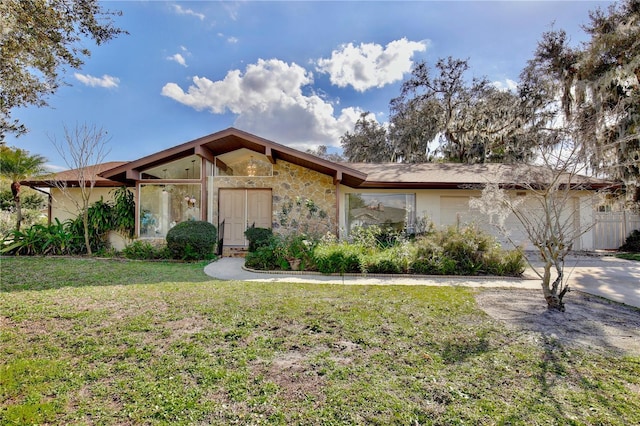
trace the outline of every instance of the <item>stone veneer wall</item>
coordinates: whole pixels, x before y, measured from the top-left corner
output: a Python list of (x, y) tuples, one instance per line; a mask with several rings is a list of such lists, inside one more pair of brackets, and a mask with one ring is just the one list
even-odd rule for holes
[(218, 223), (218, 188), (235, 188), (258, 189), (271, 188), (273, 201), (272, 210), (272, 225), (274, 232), (282, 231), (278, 219), (278, 212), (282, 212), (282, 206), (291, 202), (295, 202), (296, 197), (312, 200), (317, 206), (327, 214), (322, 226), (318, 227), (317, 232), (323, 234), (327, 232), (337, 233), (336, 224), (336, 187), (333, 183), (333, 177), (322, 174), (284, 161), (278, 160), (273, 166), (273, 176), (261, 177), (234, 177), (222, 176), (213, 178), (213, 191), (208, 195), (212, 200), (214, 225)]

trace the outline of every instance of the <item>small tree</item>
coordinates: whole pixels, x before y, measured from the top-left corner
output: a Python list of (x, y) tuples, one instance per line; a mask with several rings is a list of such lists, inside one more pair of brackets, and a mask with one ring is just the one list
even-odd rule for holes
[(45, 170), (44, 165), (47, 160), (42, 156), (36, 154), (32, 155), (27, 151), (17, 148), (8, 147), (4, 145), (0, 147), (0, 175), (7, 178), (11, 181), (11, 191), (15, 205), (16, 211), (16, 230), (20, 230), (22, 219), (21, 196), (21, 186), (20, 181), (33, 177), (44, 174)]
[[(82, 217), (86, 250), (88, 255), (92, 255), (90, 240), (88, 209), (92, 192), (97, 180), (97, 175), (100, 171), (100, 166), (109, 152), (107, 145), (110, 139), (106, 131), (93, 125), (82, 124), (77, 126), (72, 130), (64, 126), (65, 142), (58, 142), (55, 137), (50, 140), (70, 170), (74, 179), (56, 180), (52, 183), (73, 203)], [(68, 185), (69, 180), (73, 180), (79, 190), (80, 198), (74, 196)]]
[[(585, 167), (575, 161), (576, 156), (575, 149), (559, 150), (541, 149), (539, 158), (543, 165), (514, 168), (513, 175), (497, 177), (502, 183), (498, 181), (486, 184), (480, 198), (472, 199), (470, 205), (489, 215), (490, 220), (513, 245), (517, 245), (513, 240), (505, 220), (510, 216), (514, 216), (543, 262), (541, 271), (527, 259), (531, 267), (542, 281), (541, 286), (549, 310), (565, 311), (563, 298), (569, 290), (569, 286), (565, 279), (564, 270), (565, 259), (578, 239), (592, 228), (592, 223), (584, 224), (580, 222), (580, 200), (576, 191), (589, 189), (591, 180), (579, 174)], [(513, 190), (526, 192), (525, 196), (512, 196)]]

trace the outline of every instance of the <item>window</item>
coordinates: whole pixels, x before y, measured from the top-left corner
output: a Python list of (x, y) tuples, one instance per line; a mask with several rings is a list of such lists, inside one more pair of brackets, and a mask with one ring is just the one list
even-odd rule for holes
[(201, 179), (201, 159), (197, 156), (194, 155), (180, 159), (141, 171), (141, 177), (144, 180), (161, 180), (166, 179), (170, 180), (185, 179)]
[(347, 218), (346, 225), (348, 234), (354, 227), (376, 225), (383, 227), (390, 227), (399, 231), (405, 230), (409, 233), (415, 232), (415, 194), (368, 193), (352, 193), (347, 195)]
[(233, 176), (256, 177), (267, 177), (273, 175), (273, 166), (264, 155), (243, 148), (220, 156), (216, 158), (216, 176)]
[(140, 237), (164, 238), (169, 230), (179, 222), (189, 220), (202, 220), (200, 211), (201, 203), (200, 197), (201, 193), (201, 184), (140, 184), (140, 199), (139, 222)]

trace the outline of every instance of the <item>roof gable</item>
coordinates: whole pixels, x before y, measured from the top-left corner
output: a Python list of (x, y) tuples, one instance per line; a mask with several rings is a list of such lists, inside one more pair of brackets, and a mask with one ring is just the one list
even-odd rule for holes
[(196, 139), (119, 166), (101, 173), (102, 177), (130, 184), (139, 179), (140, 171), (170, 161), (196, 154), (216, 163), (218, 156), (244, 148), (266, 156), (273, 163), (280, 159), (333, 177), (335, 181), (339, 181), (348, 185), (357, 186), (365, 180), (366, 174), (351, 168), (347, 165), (335, 163), (294, 149), (234, 128), (228, 129)]

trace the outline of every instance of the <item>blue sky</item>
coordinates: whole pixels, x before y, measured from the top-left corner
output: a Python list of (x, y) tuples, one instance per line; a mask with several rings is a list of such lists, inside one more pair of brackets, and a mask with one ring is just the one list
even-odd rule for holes
[(380, 123), (387, 121), (389, 100), (399, 95), (402, 81), (410, 75), (412, 64), (425, 59), (431, 65), (440, 57), (468, 58), (471, 66), (469, 77), (486, 77), (504, 87), (514, 84), (527, 60), (531, 58), (542, 33), (553, 28), (566, 30), (575, 44), (587, 39), (580, 26), (588, 21), (588, 12), (611, 2), (580, 1), (494, 2), (307, 2), (111, 1), (102, 3), (105, 8), (124, 12), (115, 22), (128, 33), (100, 47), (87, 43), (92, 53), (81, 70), (68, 70), (65, 75), (68, 85), (49, 98), (49, 107), (17, 109), (13, 114), (27, 125), (31, 132), (18, 138), (9, 135), (6, 143), (46, 156), (52, 169), (66, 168), (50, 139), (63, 140), (63, 125), (71, 128), (84, 123), (101, 127), (108, 132), (110, 152), (105, 161), (131, 160), (233, 126), (300, 150), (322, 144), (339, 149), (340, 136), (352, 128), (361, 111), (373, 112)]

